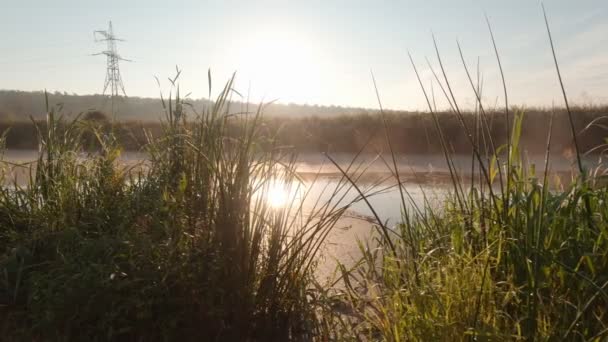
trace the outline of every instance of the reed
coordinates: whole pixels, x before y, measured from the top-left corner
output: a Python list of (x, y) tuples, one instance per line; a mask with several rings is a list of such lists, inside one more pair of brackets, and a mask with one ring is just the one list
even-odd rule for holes
[[(570, 184), (555, 187), (550, 177), (553, 123), (552, 114), (546, 139), (544, 170), (540, 173), (525, 160), (521, 138), (524, 127), (524, 111), (510, 111), (505, 103), (505, 120), (511, 123), (505, 145), (496, 145), (492, 138), (477, 86), (473, 83), (459, 45), (458, 49), (480, 110), (479, 128), (475, 132), (467, 124), (450, 89), (450, 82), (435, 43), (446, 95), (471, 145), (476, 174), (467, 190), (456, 170), (450, 168), (452, 191), (439, 211), (426, 204), (424, 210), (408, 211), (412, 204), (403, 205), (402, 223), (398, 225), (388, 239), (380, 238), (373, 243), (361, 241), (362, 261), (352, 269), (341, 266), (344, 287), (336, 290), (329, 298), (348, 307), (335, 322), (337, 329), (348, 338), (391, 341), (428, 340), (563, 340), (602, 341), (608, 337), (608, 264), (606, 187), (595, 185), (583, 165), (579, 147), (575, 148), (577, 167)], [(557, 73), (567, 107), (568, 101), (555, 54), (552, 48)], [(574, 117), (569, 110), (571, 137), (578, 146)], [(432, 115), (434, 110), (424, 85), (419, 82)], [(591, 172), (597, 182), (606, 169), (599, 167)], [(442, 143), (447, 165), (451, 165), (451, 151)], [(445, 139), (441, 125), (435, 124), (436, 131), (441, 143)], [(500, 57), (488, 22), (490, 32), (500, 68)], [(384, 230), (391, 230), (379, 220), (376, 224)], [(551, 48), (553, 43), (546, 20)], [(416, 75), (418, 69), (410, 56)]]
[[(192, 111), (180, 95), (177, 74), (168, 97), (162, 100), (165, 115), (160, 136), (149, 134), (145, 149), (149, 158), (137, 165), (123, 165), (117, 160), (122, 150), (113, 132), (106, 132), (79, 119), (67, 120), (50, 107), (44, 127), (38, 126), (39, 152), (37, 162), (24, 165), (4, 164), (5, 168), (24, 168), (30, 176), (26, 184), (11, 183), (6, 172), (0, 195), (0, 333), (11, 340), (197, 340), (209, 338), (216, 340), (307, 340), (318, 334), (316, 306), (310, 294), (317, 255), (323, 240), (346, 208), (330, 203), (311, 209), (302, 207), (303, 199), (293, 198), (284, 208), (271, 207), (266, 198), (274, 183), (280, 182), (291, 188), (302, 186), (295, 173), (293, 152), (277, 147), (263, 151), (261, 143), (272, 144), (273, 137), (262, 134), (260, 123), (263, 105), (251, 113), (233, 114), (230, 108), (233, 79), (229, 81), (213, 104), (201, 112)], [(95, 138), (100, 151), (87, 152), (82, 143), (84, 133)], [(228, 136), (227, 128), (236, 121), (240, 131)]]

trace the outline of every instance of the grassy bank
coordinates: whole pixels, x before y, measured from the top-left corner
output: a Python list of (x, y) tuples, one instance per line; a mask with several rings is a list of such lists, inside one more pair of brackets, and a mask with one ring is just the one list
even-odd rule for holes
[[(282, 208), (271, 207), (264, 199), (278, 181), (286, 187), (298, 187), (291, 150), (266, 147), (276, 141), (261, 124), (261, 111), (248, 115), (230, 115), (225, 94), (202, 114), (190, 113), (179, 99), (165, 102), (166, 116), (161, 133), (144, 145), (149, 157), (147, 168), (127, 168), (115, 162), (121, 150), (115, 135), (102, 132), (86, 121), (65, 121), (50, 109), (46, 126), (38, 128), (41, 145), (37, 168), (30, 168), (30, 184), (4, 188), (0, 194), (0, 318), (0, 332), (10, 340), (196, 340), (210, 338), (221, 340), (527, 340), (602, 340), (608, 333), (607, 189), (601, 185), (603, 170), (586, 170), (590, 178), (578, 176), (561, 191), (549, 191), (551, 179), (525, 164), (520, 140), (525, 114), (516, 113), (507, 151), (482, 153), (474, 166), (473, 178), (464, 182), (454, 169), (452, 176), (453, 190), (437, 212), (428, 203), (410, 202), (406, 187), (401, 188), (404, 206), (403, 223), (392, 229), (376, 221), (376, 238), (361, 242), (362, 261), (351, 268), (339, 264), (339, 280), (333, 285), (318, 285), (313, 276), (317, 254), (325, 238), (347, 208), (319, 202), (309, 216), (295, 199)], [(343, 177), (333, 191), (338, 198), (340, 189), (351, 185), (356, 191), (361, 174), (343, 168)], [(82, 141), (86, 135), (102, 150), (86, 159), (76, 157), (86, 151)], [(549, 167), (552, 143), (550, 139), (544, 144)], [(239, 124), (228, 127), (230, 120), (239, 120)], [(475, 141), (483, 141), (481, 129)]]
[[(504, 143), (496, 141), (481, 104), (479, 121), (473, 125), (464, 118), (451, 91), (444, 94), (455, 106), (454, 115), (467, 139), (471, 150), (471, 170), (477, 170), (466, 184), (456, 170), (451, 168), (452, 192), (445, 200), (440, 210), (433, 209), (428, 202), (414, 204), (406, 187), (399, 186), (402, 203), (402, 223), (393, 230), (376, 217), (377, 241), (361, 241), (362, 262), (353, 268), (341, 267), (344, 288), (334, 292), (333, 300), (348, 308), (345, 315), (334, 321), (338, 339), (362, 339), (396, 341), (446, 341), (450, 340), (499, 341), (523, 340), (528, 341), (605, 341), (608, 337), (608, 197), (605, 165), (589, 170), (583, 167), (579, 131), (575, 123), (575, 112), (570, 109), (557, 58), (553, 51), (557, 78), (562, 88), (578, 172), (572, 175), (573, 182), (556, 191), (549, 173), (554, 145), (554, 117), (549, 117), (545, 138), (537, 137), (537, 142), (544, 140), (545, 165), (540, 173), (526, 162), (521, 138), (527, 114), (522, 111), (510, 111), (507, 101), (502, 115), (511, 125), (505, 127)], [(437, 136), (442, 145), (447, 166), (452, 163), (452, 155), (441, 126), (435, 121)], [(444, 84), (449, 90), (450, 84), (442, 65), (439, 50), (435, 44)], [(401, 185), (397, 164), (388, 162), (396, 180)], [(472, 93), (479, 99), (478, 87), (471, 81)], [(387, 145), (391, 146), (391, 134), (385, 134)], [(418, 74), (415, 61), (410, 57), (414, 71)], [(384, 131), (388, 132), (390, 127), (385, 120)], [(551, 49), (553, 44), (547, 22)], [(427, 95), (426, 90), (420, 81), (421, 90)], [(433, 109), (427, 97), (430, 113)]]
[[(342, 209), (321, 205), (305, 218), (296, 202), (281, 209), (268, 206), (266, 195), (277, 181), (296, 187), (290, 154), (278, 148), (266, 153), (258, 145), (266, 139), (260, 132), (260, 111), (249, 115), (232, 115), (227, 110), (230, 82), (212, 107), (198, 114), (187, 111), (179, 96), (164, 103), (166, 115), (161, 134), (144, 146), (149, 156), (148, 167), (128, 169), (115, 163), (120, 150), (114, 135), (98, 132), (82, 121), (64, 121), (50, 108), (46, 126), (39, 128), (40, 151), (36, 168), (30, 168), (30, 180), (28, 185), (3, 188), (0, 192), (0, 332), (4, 340), (122, 340), (127, 341), (180, 340), (305, 340), (317, 333), (315, 310), (310, 294), (314, 259), (322, 239), (333, 226)], [(83, 159), (77, 156), (85, 152), (81, 143), (84, 134), (92, 135), (102, 152)], [(237, 119), (241, 130), (234, 139), (226, 136), (226, 125)]]
[[(535, 340), (604, 341), (608, 335), (608, 213), (606, 187), (595, 182), (588, 183), (579, 178), (562, 191), (549, 191), (551, 178), (524, 167), (518, 151), (514, 151), (510, 169), (505, 176), (503, 191), (491, 194), (483, 178), (463, 190), (458, 182), (439, 212), (429, 205), (410, 202), (406, 187), (402, 189), (405, 201), (415, 209), (403, 212), (402, 223), (394, 232), (377, 221), (379, 229), (390, 233), (380, 234), (377, 242), (361, 241), (362, 264), (353, 269), (341, 268), (345, 289), (335, 292), (332, 298), (349, 308), (347, 319), (335, 324), (342, 326), (340, 339), (357, 339), (363, 336), (373, 340), (404, 341), (414, 340), (429, 341), (468, 340), (496, 341), (517, 340)], [(605, 170), (589, 170), (601, 174)]]

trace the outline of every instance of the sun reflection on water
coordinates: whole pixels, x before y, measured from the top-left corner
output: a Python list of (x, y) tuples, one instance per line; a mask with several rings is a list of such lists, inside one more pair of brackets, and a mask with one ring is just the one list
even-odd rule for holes
[(290, 199), (290, 194), (287, 185), (282, 181), (274, 180), (269, 186), (266, 193), (266, 200), (269, 205), (273, 208), (280, 208), (285, 207)]
[(297, 207), (304, 200), (305, 184), (295, 179), (286, 179), (283, 177), (278, 176), (267, 179), (261, 180), (260, 186), (256, 192), (255, 196), (259, 202), (261, 201), (270, 208), (275, 209), (288, 209), (292, 207)]

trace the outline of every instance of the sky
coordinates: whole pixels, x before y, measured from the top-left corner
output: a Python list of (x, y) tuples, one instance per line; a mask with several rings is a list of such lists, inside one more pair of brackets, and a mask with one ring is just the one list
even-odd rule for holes
[[(408, 57), (410, 51), (429, 94), (434, 93), (438, 107), (445, 108), (447, 104), (425, 60), (438, 70), (438, 60), (433, 47), (434, 33), (452, 90), (462, 106), (473, 106), (475, 96), (467, 79), (456, 43), (461, 44), (465, 60), (474, 78), (479, 65), (483, 100), (487, 107), (500, 104), (503, 100), (498, 67), (484, 15), (489, 17), (503, 65), (510, 103), (525, 106), (547, 106), (563, 104), (539, 1), (530, 0), (422, 0), (382, 1), (339, 0), (277, 1), (195, 0), (99, 1), (77, 0), (33, 1), (0, 0), (0, 89), (43, 90), (82, 94), (102, 93), (106, 71), (106, 56), (91, 56), (107, 47), (94, 41), (93, 30), (106, 30), (111, 19), (116, 35), (126, 41), (118, 43), (119, 54), (133, 61), (120, 64), (125, 89), (128, 96), (155, 97), (170, 90), (167, 78), (174, 76), (176, 67), (181, 68), (180, 89), (194, 98), (208, 97), (208, 69), (212, 76), (212, 97), (236, 71), (236, 91), (254, 102), (276, 100), (285, 103), (336, 105), (374, 108), (378, 106), (371, 75), (374, 74), (383, 106), (392, 109), (425, 110), (426, 103)], [(608, 0), (545, 0), (545, 4), (566, 89), (572, 101), (581, 104), (608, 104)]]

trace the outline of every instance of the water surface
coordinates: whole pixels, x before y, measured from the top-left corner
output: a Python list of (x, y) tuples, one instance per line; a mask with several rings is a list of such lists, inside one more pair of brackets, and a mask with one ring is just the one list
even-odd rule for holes
[[(339, 166), (334, 165), (326, 155), (319, 153), (306, 153), (298, 156), (296, 168), (303, 180), (301, 191), (307, 193), (305, 200), (307, 208), (314, 207), (316, 201), (324, 202), (331, 199), (338, 204), (344, 205), (356, 200), (350, 207), (350, 213), (365, 218), (370, 218), (374, 216), (367, 203), (361, 198), (360, 193), (343, 178), (340, 169), (348, 172), (350, 176), (356, 179), (356, 183), (381, 220), (388, 222), (389, 226), (398, 223), (401, 217), (402, 200), (395, 177), (391, 176), (392, 162), (389, 156), (381, 156), (374, 154), (363, 154), (357, 157), (350, 153), (338, 153), (329, 155)], [(425, 199), (432, 205), (438, 204), (451, 189), (448, 169), (443, 155), (399, 155), (396, 159), (407, 206), (410, 210), (424, 207)], [(8, 179), (12, 182), (15, 176), (18, 184), (23, 184), (29, 180), (28, 167), (17, 167), (12, 164), (27, 164), (35, 161), (38, 155), (37, 150), (6, 150), (3, 160), (9, 162), (10, 175)], [(557, 174), (570, 174), (574, 169), (573, 159), (562, 156), (552, 156), (550, 160), (550, 170)], [(453, 160), (457, 171), (465, 183), (470, 179), (472, 161), (470, 155), (454, 155)], [(269, 204), (279, 206), (294, 196), (279, 187), (275, 187), (270, 193)], [(146, 160), (146, 153), (126, 151), (121, 154), (120, 161), (130, 165)], [(534, 165), (538, 172), (542, 172), (545, 157), (541, 155), (527, 155), (525, 159), (528, 166)], [(589, 167), (596, 165), (597, 158), (592, 156), (585, 159), (585, 164)], [(331, 197), (336, 187), (341, 185), (339, 195)], [(336, 198), (342, 197), (341, 201), (336, 202)]]

